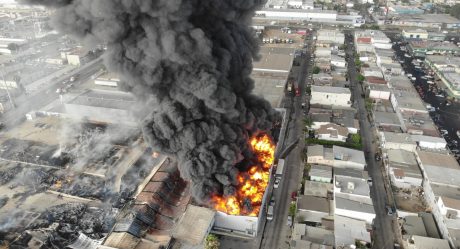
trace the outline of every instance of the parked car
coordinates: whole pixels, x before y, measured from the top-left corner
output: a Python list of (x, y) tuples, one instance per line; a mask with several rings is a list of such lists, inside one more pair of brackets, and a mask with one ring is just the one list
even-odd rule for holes
[(280, 178), (276, 178), (274, 183), (274, 187), (276, 190), (279, 186), (280, 182)]
[(287, 224), (290, 228), (292, 225), (292, 216), (288, 215)]
[(386, 205), (387, 215), (392, 216), (393, 216), (394, 212), (392, 208), (393, 207), (387, 206)]

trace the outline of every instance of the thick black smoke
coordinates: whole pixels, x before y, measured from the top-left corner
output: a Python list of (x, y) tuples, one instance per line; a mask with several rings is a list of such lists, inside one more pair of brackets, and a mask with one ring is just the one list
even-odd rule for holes
[(193, 181), (193, 195), (201, 201), (206, 201), (212, 193), (233, 194), (237, 173), (244, 170), (244, 159), (251, 157), (247, 142), (249, 137), (258, 132), (269, 130), (277, 115), (268, 102), (251, 94), (255, 84), (250, 77), (253, 59), (257, 57), (258, 45), (249, 26), (255, 10), (262, 4), (260, 0), (61, 0), (57, 1), (45, 0), (25, 0), (26, 3), (51, 6), (57, 8), (53, 20), (54, 26), (62, 32), (70, 34), (87, 42), (108, 44), (104, 59), (108, 69), (119, 73), (124, 81), (124, 88), (135, 94), (143, 103), (149, 114), (144, 118), (143, 127), (144, 137), (153, 148), (178, 159), (182, 176)]

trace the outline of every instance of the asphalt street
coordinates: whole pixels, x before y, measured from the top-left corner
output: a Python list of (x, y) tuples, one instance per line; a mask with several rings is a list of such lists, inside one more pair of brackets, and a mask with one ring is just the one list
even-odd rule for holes
[[(305, 85), (310, 54), (306, 53), (299, 58), (301, 62), (299, 70), (293, 71), (298, 74), (295, 75), (299, 88), (300, 96), (293, 96), (287, 93), (285, 97), (285, 107), (290, 115), (287, 133), (284, 148), (299, 139), (299, 144), (285, 157), (285, 168), (279, 188), (272, 191), (275, 198), (274, 219), (271, 221), (267, 221), (263, 234), (262, 242), (259, 248), (271, 249), (275, 249), (289, 248), (291, 229), (287, 224), (288, 211), (292, 200), (291, 195), (292, 192), (297, 192), (301, 183), (303, 168), (301, 153), (303, 153), (304, 148), (303, 129), (304, 125), (302, 104), (306, 99), (305, 93), (306, 85)], [(308, 47), (311, 47), (311, 41), (308, 39)]]
[(102, 62), (95, 63), (97, 64), (89, 67), (82, 67), (72, 72), (72, 74), (64, 75), (54, 80), (54, 83), (47, 88), (45, 88), (33, 94), (20, 96), (20, 97), (15, 99), (16, 108), (5, 113), (0, 119), (7, 127), (11, 127), (25, 119), (25, 114), (33, 110), (38, 110), (44, 107), (52, 102), (57, 99), (59, 95), (56, 91), (58, 87), (62, 85), (62, 81), (68, 79), (75, 74), (79, 74), (79, 78), (73, 84), (78, 84), (84, 82), (89, 79), (92, 75), (102, 68)]
[(376, 135), (369, 120), (367, 111), (365, 105), (364, 93), (360, 83), (357, 80), (357, 72), (354, 60), (354, 47), (352, 43), (353, 37), (347, 34), (346, 39), (347, 46), (348, 64), (349, 79), (352, 87), (352, 93), (354, 97), (355, 106), (358, 110), (358, 115), (360, 123), (360, 131), (366, 159), (368, 173), (372, 179), (373, 183), (371, 187), (371, 195), (376, 215), (374, 222), (375, 235), (374, 238), (375, 240), (373, 248), (384, 249), (393, 248), (395, 239), (393, 228), (393, 221), (394, 217), (387, 215), (386, 206), (389, 204), (385, 180), (382, 170), (382, 165), (374, 159), (375, 152), (377, 152), (377, 142), (375, 142)]

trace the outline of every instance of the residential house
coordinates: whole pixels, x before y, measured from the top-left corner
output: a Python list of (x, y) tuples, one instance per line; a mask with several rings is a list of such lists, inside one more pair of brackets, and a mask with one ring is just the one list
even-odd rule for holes
[(389, 100), (391, 95), (391, 92), (389, 87), (385, 84), (367, 84), (367, 89), (369, 98), (377, 100)]
[(399, 188), (413, 188), (422, 187), (423, 177), (422, 173), (418, 165), (417, 161), (413, 152), (403, 150), (399, 150), (389, 149), (386, 153), (388, 160), (386, 163), (386, 167), (390, 175), (390, 179), (393, 185)]
[(349, 168), (353, 169), (364, 170), (366, 163), (364, 155), (364, 152), (360, 150), (351, 149), (334, 145), (333, 148), (334, 164), (332, 165), (336, 168)]
[(297, 197), (297, 217), (302, 217), (303, 220), (309, 222), (317, 223), (321, 224), (323, 218), (330, 216), (330, 201), (326, 198), (319, 197), (315, 196), (309, 196), (301, 195)]
[(322, 145), (310, 145), (312, 146), (308, 146), (307, 153), (307, 163), (312, 164), (317, 164), (333, 166), (334, 162), (333, 151), (331, 148), (326, 148)]
[(348, 129), (339, 125), (331, 123), (331, 124), (320, 125), (319, 129), (315, 130), (315, 135), (317, 139), (331, 141), (335, 141), (346, 142), (349, 132), (348, 134)]

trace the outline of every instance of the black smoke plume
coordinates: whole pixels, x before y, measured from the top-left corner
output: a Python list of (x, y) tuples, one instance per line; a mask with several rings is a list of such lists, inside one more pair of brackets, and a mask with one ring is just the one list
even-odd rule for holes
[(268, 102), (252, 94), (254, 83), (250, 77), (253, 59), (258, 57), (258, 44), (249, 25), (255, 10), (263, 4), (261, 0), (53, 0), (24, 0), (25, 3), (49, 6), (56, 9), (52, 22), (56, 29), (91, 44), (106, 43), (105, 63), (109, 70), (119, 73), (124, 82), (123, 87), (137, 96), (148, 112), (143, 119), (143, 131), (145, 139), (154, 149), (178, 159), (181, 175), (192, 182), (194, 195), (198, 201), (206, 201), (214, 193), (228, 195), (234, 193), (237, 173), (246, 170), (243, 162), (252, 156), (247, 144), (249, 137), (261, 131), (269, 131), (277, 115)]

